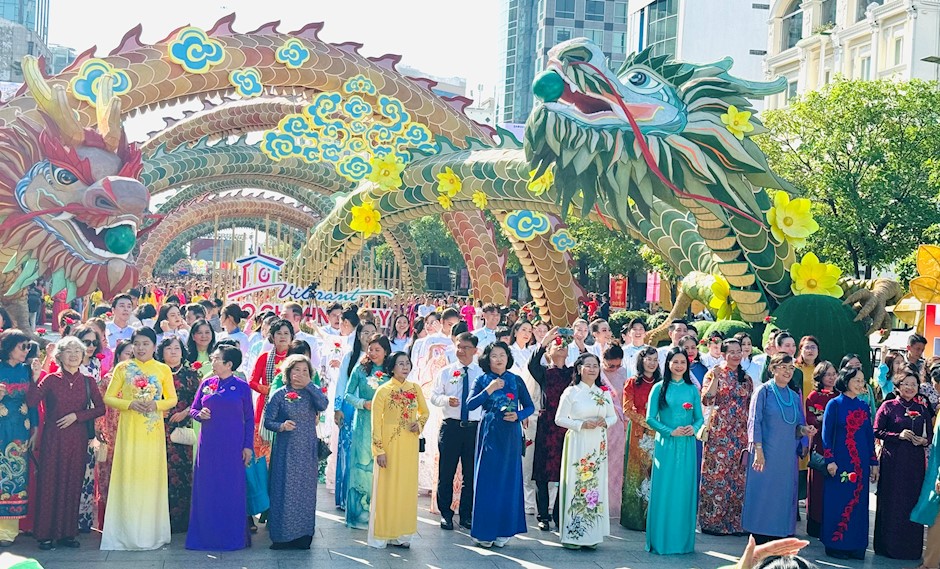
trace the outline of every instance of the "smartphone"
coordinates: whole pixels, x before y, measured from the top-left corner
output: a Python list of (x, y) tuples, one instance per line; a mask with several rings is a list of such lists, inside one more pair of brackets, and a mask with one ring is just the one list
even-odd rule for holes
[(562, 337), (573, 337), (573, 329), (569, 328), (559, 328), (558, 331), (558, 335)]
[(31, 341), (29, 343), (29, 349), (26, 358), (28, 360), (34, 359), (38, 358), (39, 354), (39, 346), (37, 342)]

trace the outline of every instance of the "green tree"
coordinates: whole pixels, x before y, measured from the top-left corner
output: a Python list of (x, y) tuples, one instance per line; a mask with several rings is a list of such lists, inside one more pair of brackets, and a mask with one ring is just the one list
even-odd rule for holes
[(635, 270), (647, 271), (647, 264), (639, 254), (640, 243), (618, 229), (610, 229), (603, 223), (580, 218), (568, 217), (569, 235), (578, 242), (570, 251), (575, 262), (575, 273), (581, 283), (593, 290), (606, 290), (609, 275), (626, 275)]
[(937, 221), (939, 181), (935, 175), (935, 159), (940, 158), (940, 89), (936, 82), (849, 81), (840, 79), (821, 90), (791, 101), (787, 109), (764, 112), (762, 119), (770, 134), (756, 138), (776, 173), (793, 183), (802, 195), (810, 199), (820, 230), (809, 239), (809, 249), (858, 278), (871, 278), (873, 270), (884, 268), (908, 255), (918, 244), (925, 229)]
[(448, 265), (451, 269), (456, 270), (465, 267), (465, 262), (455, 241), (439, 216), (426, 216), (408, 224), (408, 229), (416, 243), (422, 262), (431, 265)]

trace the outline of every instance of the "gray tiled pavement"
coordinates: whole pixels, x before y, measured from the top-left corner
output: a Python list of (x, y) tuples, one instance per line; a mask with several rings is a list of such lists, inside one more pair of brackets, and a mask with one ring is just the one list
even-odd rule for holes
[[(365, 546), (366, 532), (346, 529), (340, 513), (332, 508), (333, 497), (321, 487), (316, 535), (310, 552), (272, 551), (263, 525), (254, 539), (252, 548), (235, 552), (211, 553), (184, 550), (182, 534), (175, 534), (171, 545), (153, 552), (105, 552), (97, 550), (100, 540), (96, 534), (81, 536), (82, 548), (75, 550), (39, 551), (33, 538), (21, 535), (10, 550), (20, 555), (35, 557), (48, 569), (290, 569), (307, 567), (401, 569), (615, 569), (713, 569), (736, 561), (745, 544), (745, 538), (697, 535), (696, 554), (662, 557), (644, 552), (644, 534), (627, 530), (615, 524), (610, 538), (595, 551), (568, 551), (559, 546), (556, 535), (539, 531), (532, 516), (528, 516), (529, 533), (514, 539), (503, 549), (484, 550), (473, 546), (466, 531), (444, 532), (438, 526), (438, 518), (428, 513), (429, 498), (424, 497), (419, 500), (419, 538), (415, 539), (410, 550), (391, 547), (385, 550), (375, 550)], [(916, 562), (901, 562), (874, 556), (870, 549), (864, 562), (845, 562), (825, 557), (818, 541), (811, 540), (811, 544), (802, 554), (823, 568), (864, 568), (897, 569), (917, 566)], [(800, 524), (798, 534), (805, 528)]]

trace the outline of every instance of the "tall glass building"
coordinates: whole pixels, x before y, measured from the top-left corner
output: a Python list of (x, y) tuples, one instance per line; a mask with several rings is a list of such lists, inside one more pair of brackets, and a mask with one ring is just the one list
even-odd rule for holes
[(611, 68), (616, 71), (624, 61), (627, 51), (628, 0), (501, 0), (499, 44), (501, 80), (497, 101), (497, 122), (501, 124), (520, 124), (525, 122), (533, 107), (532, 83), (536, 74), (544, 69), (548, 52), (554, 45), (575, 37), (586, 37), (602, 48)]
[(50, 0), (0, 0), (0, 18), (22, 25), (39, 36), (43, 43), (48, 43), (48, 25)]

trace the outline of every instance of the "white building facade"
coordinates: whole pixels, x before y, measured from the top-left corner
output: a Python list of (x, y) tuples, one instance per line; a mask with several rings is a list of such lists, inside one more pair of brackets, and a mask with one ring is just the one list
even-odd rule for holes
[(764, 80), (763, 60), (767, 50), (766, 22), (770, 14), (770, 3), (751, 0), (630, 0), (628, 7), (627, 52), (634, 52), (650, 47), (656, 55), (668, 54), (679, 60), (694, 63), (711, 63), (730, 56), (735, 63), (731, 71), (734, 76), (750, 80)]
[(940, 0), (777, 0), (772, 7), (769, 22), (769, 41), (765, 63), (767, 74), (772, 77), (783, 76), (789, 81), (786, 92), (767, 98), (766, 108), (782, 108), (793, 96), (820, 89), (839, 75), (850, 79), (877, 80), (940, 79)]

